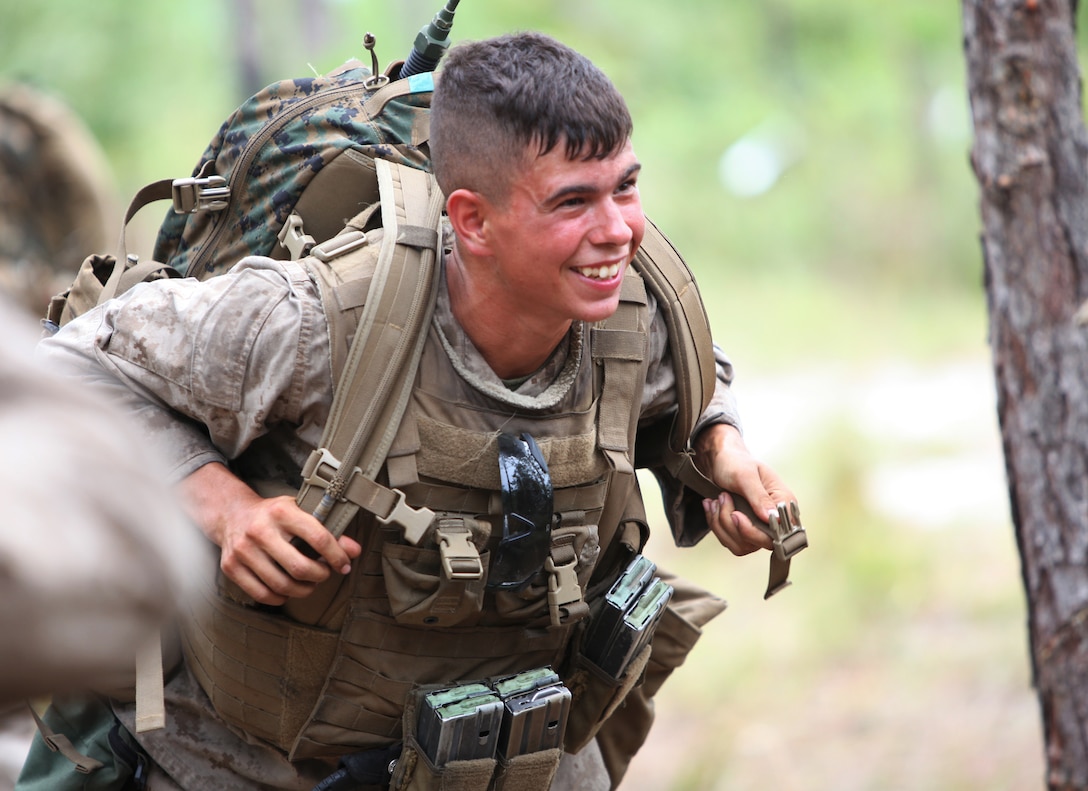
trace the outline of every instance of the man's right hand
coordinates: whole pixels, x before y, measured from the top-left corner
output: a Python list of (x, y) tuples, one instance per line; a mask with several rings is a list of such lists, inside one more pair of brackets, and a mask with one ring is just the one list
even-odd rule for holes
[[(301, 510), (290, 495), (264, 499), (222, 464), (211, 463), (201, 467), (181, 482), (181, 492), (190, 514), (204, 532), (221, 550), (220, 567), (224, 574), (257, 602), (269, 605), (282, 605), (287, 599), (307, 596), (335, 570), (341, 574), (350, 573), (352, 560), (361, 554), (362, 547), (347, 535), (336, 539), (317, 519)], [(308, 544), (320, 555), (316, 560), (307, 557), (290, 543), (295, 536)]]

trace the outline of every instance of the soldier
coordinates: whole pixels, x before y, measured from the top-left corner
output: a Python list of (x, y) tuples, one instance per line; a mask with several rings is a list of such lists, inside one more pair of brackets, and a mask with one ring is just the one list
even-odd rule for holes
[[(208, 594), (212, 615), (184, 621), (185, 662), (166, 684), (167, 727), (136, 735), (151, 760), (152, 789), (309, 789), (337, 772), (337, 757), (350, 753), (375, 758), (381, 772), (356, 787), (438, 788), (445, 770), (424, 760), (403, 714), (418, 704), (418, 688), (493, 677), (550, 664), (583, 692), (596, 682), (576, 667), (579, 621), (642, 546), (645, 518), (631, 473), (635, 447), (602, 447), (601, 425), (646, 426), (671, 416), (679, 392), (664, 317), (653, 296), (637, 288), (630, 266), (645, 230), (628, 109), (612, 83), (586, 58), (544, 35), (524, 33), (454, 47), (432, 98), (431, 155), (450, 224), (435, 314), (386, 476), (397, 481), (413, 507), (427, 504), (439, 513), (418, 546), (364, 514), (338, 539), (290, 496), (271, 496), (298, 486), (300, 468), (319, 442), (334, 392), (320, 295), (309, 264), (250, 257), (221, 277), (146, 284), (71, 322), (41, 348), (54, 365), (111, 379), (109, 389), (171, 454), (192, 515), (220, 552), (220, 583)], [(747, 452), (730, 392), (731, 367), (721, 355), (715, 396), (691, 433), (700, 469), (720, 487), (743, 496), (761, 515), (793, 497), (776, 474)], [(519, 493), (500, 485), (499, 463), (531, 470), (533, 445), (543, 447), (555, 501), (544, 555), (508, 550), (501, 540), (505, 496)], [(643, 734), (601, 750), (594, 741), (510, 788), (614, 788)], [(674, 525), (678, 541), (695, 541), (709, 530), (735, 555), (770, 547), (770, 539), (723, 494)], [(593, 331), (622, 307), (630, 302), (640, 368), (630, 388), (614, 383), (604, 338)], [(642, 674), (630, 671), (619, 684), (579, 695), (570, 718), (584, 721), (590, 701), (607, 717)], [(459, 580), (437, 562), (458, 535), (465, 555), (488, 571)], [(446, 788), (493, 788), (489, 764), (482, 779), (445, 776)], [(577, 592), (561, 615), (549, 603), (556, 589)], [(132, 707), (115, 704), (120, 719), (132, 729)], [(480, 766), (465, 760), (456, 771), (474, 773)], [(316, 560), (299, 550), (297, 539), (314, 548)], [(381, 773), (396, 758), (394, 777)], [(720, 609), (712, 600), (703, 620)]]
[(100, 252), (115, 242), (114, 231), (121, 220), (113, 177), (101, 148), (80, 119), (62, 101), (22, 83), (0, 84), (0, 288), (38, 316), (43, 315), (51, 297), (69, 286), (84, 257), (90, 252)]

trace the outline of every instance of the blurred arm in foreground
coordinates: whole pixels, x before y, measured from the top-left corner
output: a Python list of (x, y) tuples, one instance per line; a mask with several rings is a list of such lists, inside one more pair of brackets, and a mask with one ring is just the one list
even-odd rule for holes
[(166, 476), (141, 439), (108, 404), (93, 398), (74, 382), (57, 377), (34, 358), (35, 333), (32, 320), (0, 295), (0, 328), (6, 341), (0, 348), (0, 603), (0, 703), (69, 690), (116, 686), (131, 680), (136, 650), (172, 613), (188, 591), (201, 547), (199, 535), (176, 504)]

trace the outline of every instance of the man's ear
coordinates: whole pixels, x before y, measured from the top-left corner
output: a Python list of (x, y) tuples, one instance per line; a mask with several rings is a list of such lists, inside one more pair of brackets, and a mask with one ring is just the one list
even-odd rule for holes
[(485, 197), (478, 193), (467, 189), (460, 189), (453, 192), (448, 196), (446, 206), (447, 215), (460, 243), (465, 251), (476, 256), (485, 256), (490, 254), (488, 240), (486, 219), (490, 206)]

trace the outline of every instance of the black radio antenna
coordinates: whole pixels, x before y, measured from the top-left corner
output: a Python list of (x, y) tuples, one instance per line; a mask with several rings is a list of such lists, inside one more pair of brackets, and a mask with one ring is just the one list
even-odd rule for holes
[(403, 78), (419, 73), (433, 71), (449, 46), (449, 34), (452, 24), (455, 10), (460, 0), (447, 0), (446, 4), (434, 17), (431, 22), (424, 26), (416, 36), (413, 47), (401, 68), (399, 77)]

